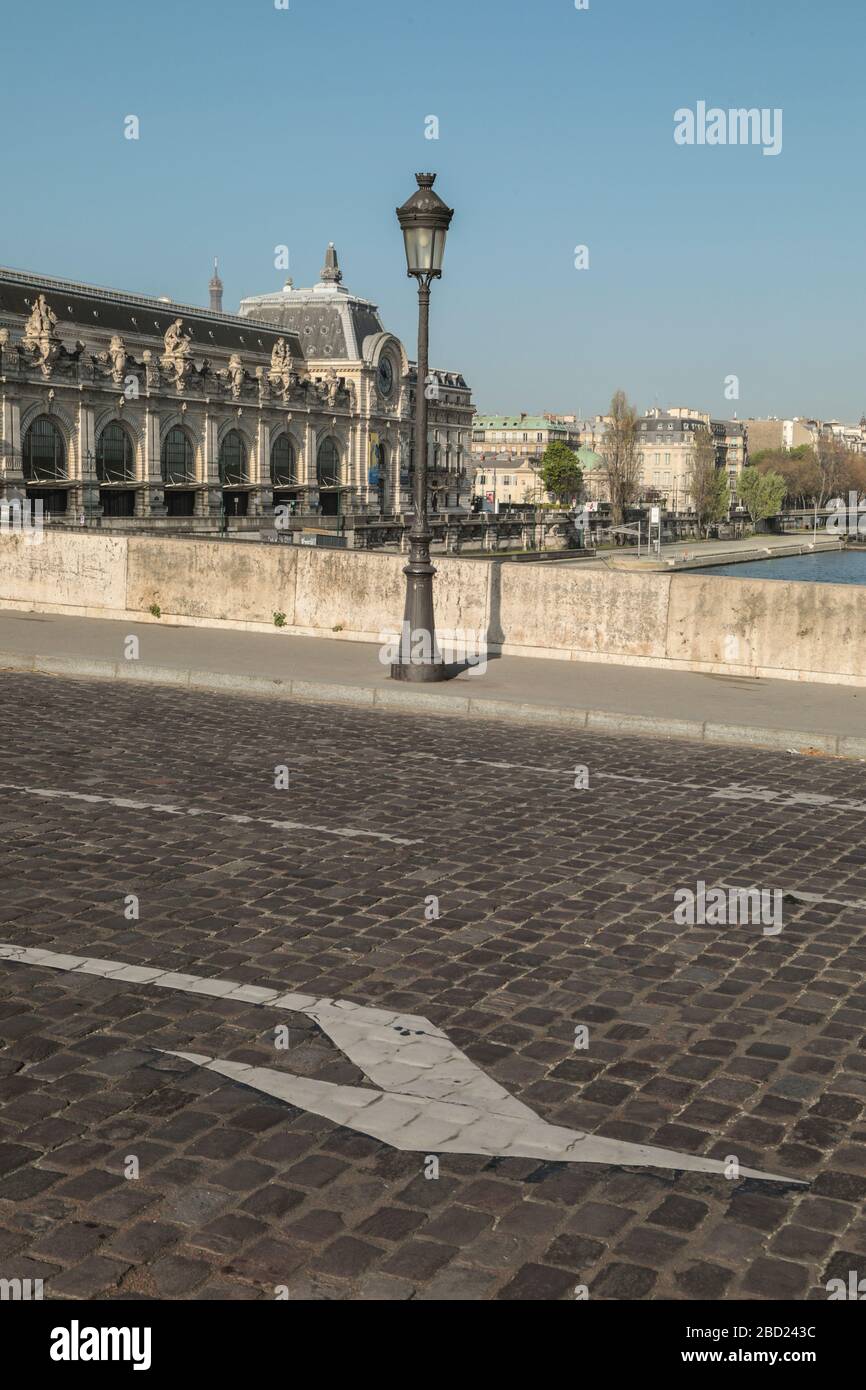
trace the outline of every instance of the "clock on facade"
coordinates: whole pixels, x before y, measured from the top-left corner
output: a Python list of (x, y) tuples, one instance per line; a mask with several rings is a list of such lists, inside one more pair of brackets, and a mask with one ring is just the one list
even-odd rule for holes
[(382, 356), (378, 364), (377, 381), (378, 390), (382, 396), (386, 398), (390, 396), (393, 390), (394, 382), (394, 369), (391, 360), (388, 356)]

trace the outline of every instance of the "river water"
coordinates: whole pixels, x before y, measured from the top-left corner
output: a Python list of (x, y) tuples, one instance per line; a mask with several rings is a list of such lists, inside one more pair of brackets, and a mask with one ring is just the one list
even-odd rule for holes
[(814, 554), (774, 558), (701, 568), (692, 572), (703, 575), (715, 574), (728, 577), (807, 581), (821, 583), (866, 584), (866, 550), (832, 551)]

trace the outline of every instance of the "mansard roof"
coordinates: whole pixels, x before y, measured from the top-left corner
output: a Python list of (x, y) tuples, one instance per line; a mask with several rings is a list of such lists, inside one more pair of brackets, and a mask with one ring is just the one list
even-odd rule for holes
[(215, 312), (199, 307), (0, 267), (0, 322), (11, 316), (29, 317), (35, 299), (42, 293), (56, 315), (61, 336), (87, 339), (87, 329), (101, 337), (107, 333), (152, 340), (161, 345), (167, 330), (177, 318), (182, 317), (185, 331), (192, 333), (192, 346), (204, 352), (210, 350), (244, 354), (261, 353), (269, 358), (277, 339), (284, 336), (293, 358), (304, 359), (301, 344), (293, 333), (253, 318)]
[[(436, 378), (440, 385), (456, 390), (471, 391), (462, 373), (430, 367), (427, 374)], [(414, 360), (409, 362), (408, 379), (411, 384), (417, 381), (417, 364)]]
[(502, 430), (547, 430), (553, 433), (567, 434), (569, 428), (565, 423), (553, 421), (544, 416), (527, 415), (521, 416), (508, 416), (478, 415), (474, 423), (475, 428), (495, 429)]
[(280, 291), (245, 297), (240, 303), (239, 314), (279, 327), (283, 332), (297, 335), (306, 359), (363, 360), (365, 340), (385, 331), (375, 304), (352, 293), (343, 284), (335, 249), (331, 243), (326, 253), (325, 262), (319, 282), (310, 288), (296, 288), (289, 279)]

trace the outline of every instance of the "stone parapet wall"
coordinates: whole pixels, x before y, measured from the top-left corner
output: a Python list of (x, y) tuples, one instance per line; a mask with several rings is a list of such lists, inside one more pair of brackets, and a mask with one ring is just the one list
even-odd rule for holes
[[(544, 564), (437, 557), (436, 601), (438, 626), (485, 639), (492, 653), (574, 661), (595, 661), (726, 674), (866, 685), (866, 587), (650, 573), (632, 574)], [(405, 590), (402, 557), (378, 553), (322, 550), (218, 540), (93, 535), (48, 530), (38, 545), (19, 534), (0, 534), (0, 608), (270, 632), (376, 642), (400, 628)], [(274, 614), (285, 614), (284, 627), (274, 626)]]

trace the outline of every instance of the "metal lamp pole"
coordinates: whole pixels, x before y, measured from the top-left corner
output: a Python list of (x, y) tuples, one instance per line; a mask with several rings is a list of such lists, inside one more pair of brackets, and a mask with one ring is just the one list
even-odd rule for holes
[(437, 660), (433, 596), (433, 578), (436, 572), (430, 557), (431, 532), (428, 515), (427, 477), (428, 471), (428, 400), (426, 392), (428, 371), (430, 298), (432, 281), (440, 277), (446, 237), (453, 213), (433, 190), (436, 174), (416, 174), (418, 189), (397, 212), (404, 238), (409, 276), (418, 279), (419, 317), (415, 419), (414, 517), (410, 533), (410, 559), (404, 570), (407, 581), (400, 659), (391, 665), (391, 678), (421, 684), (449, 678), (444, 664)]

